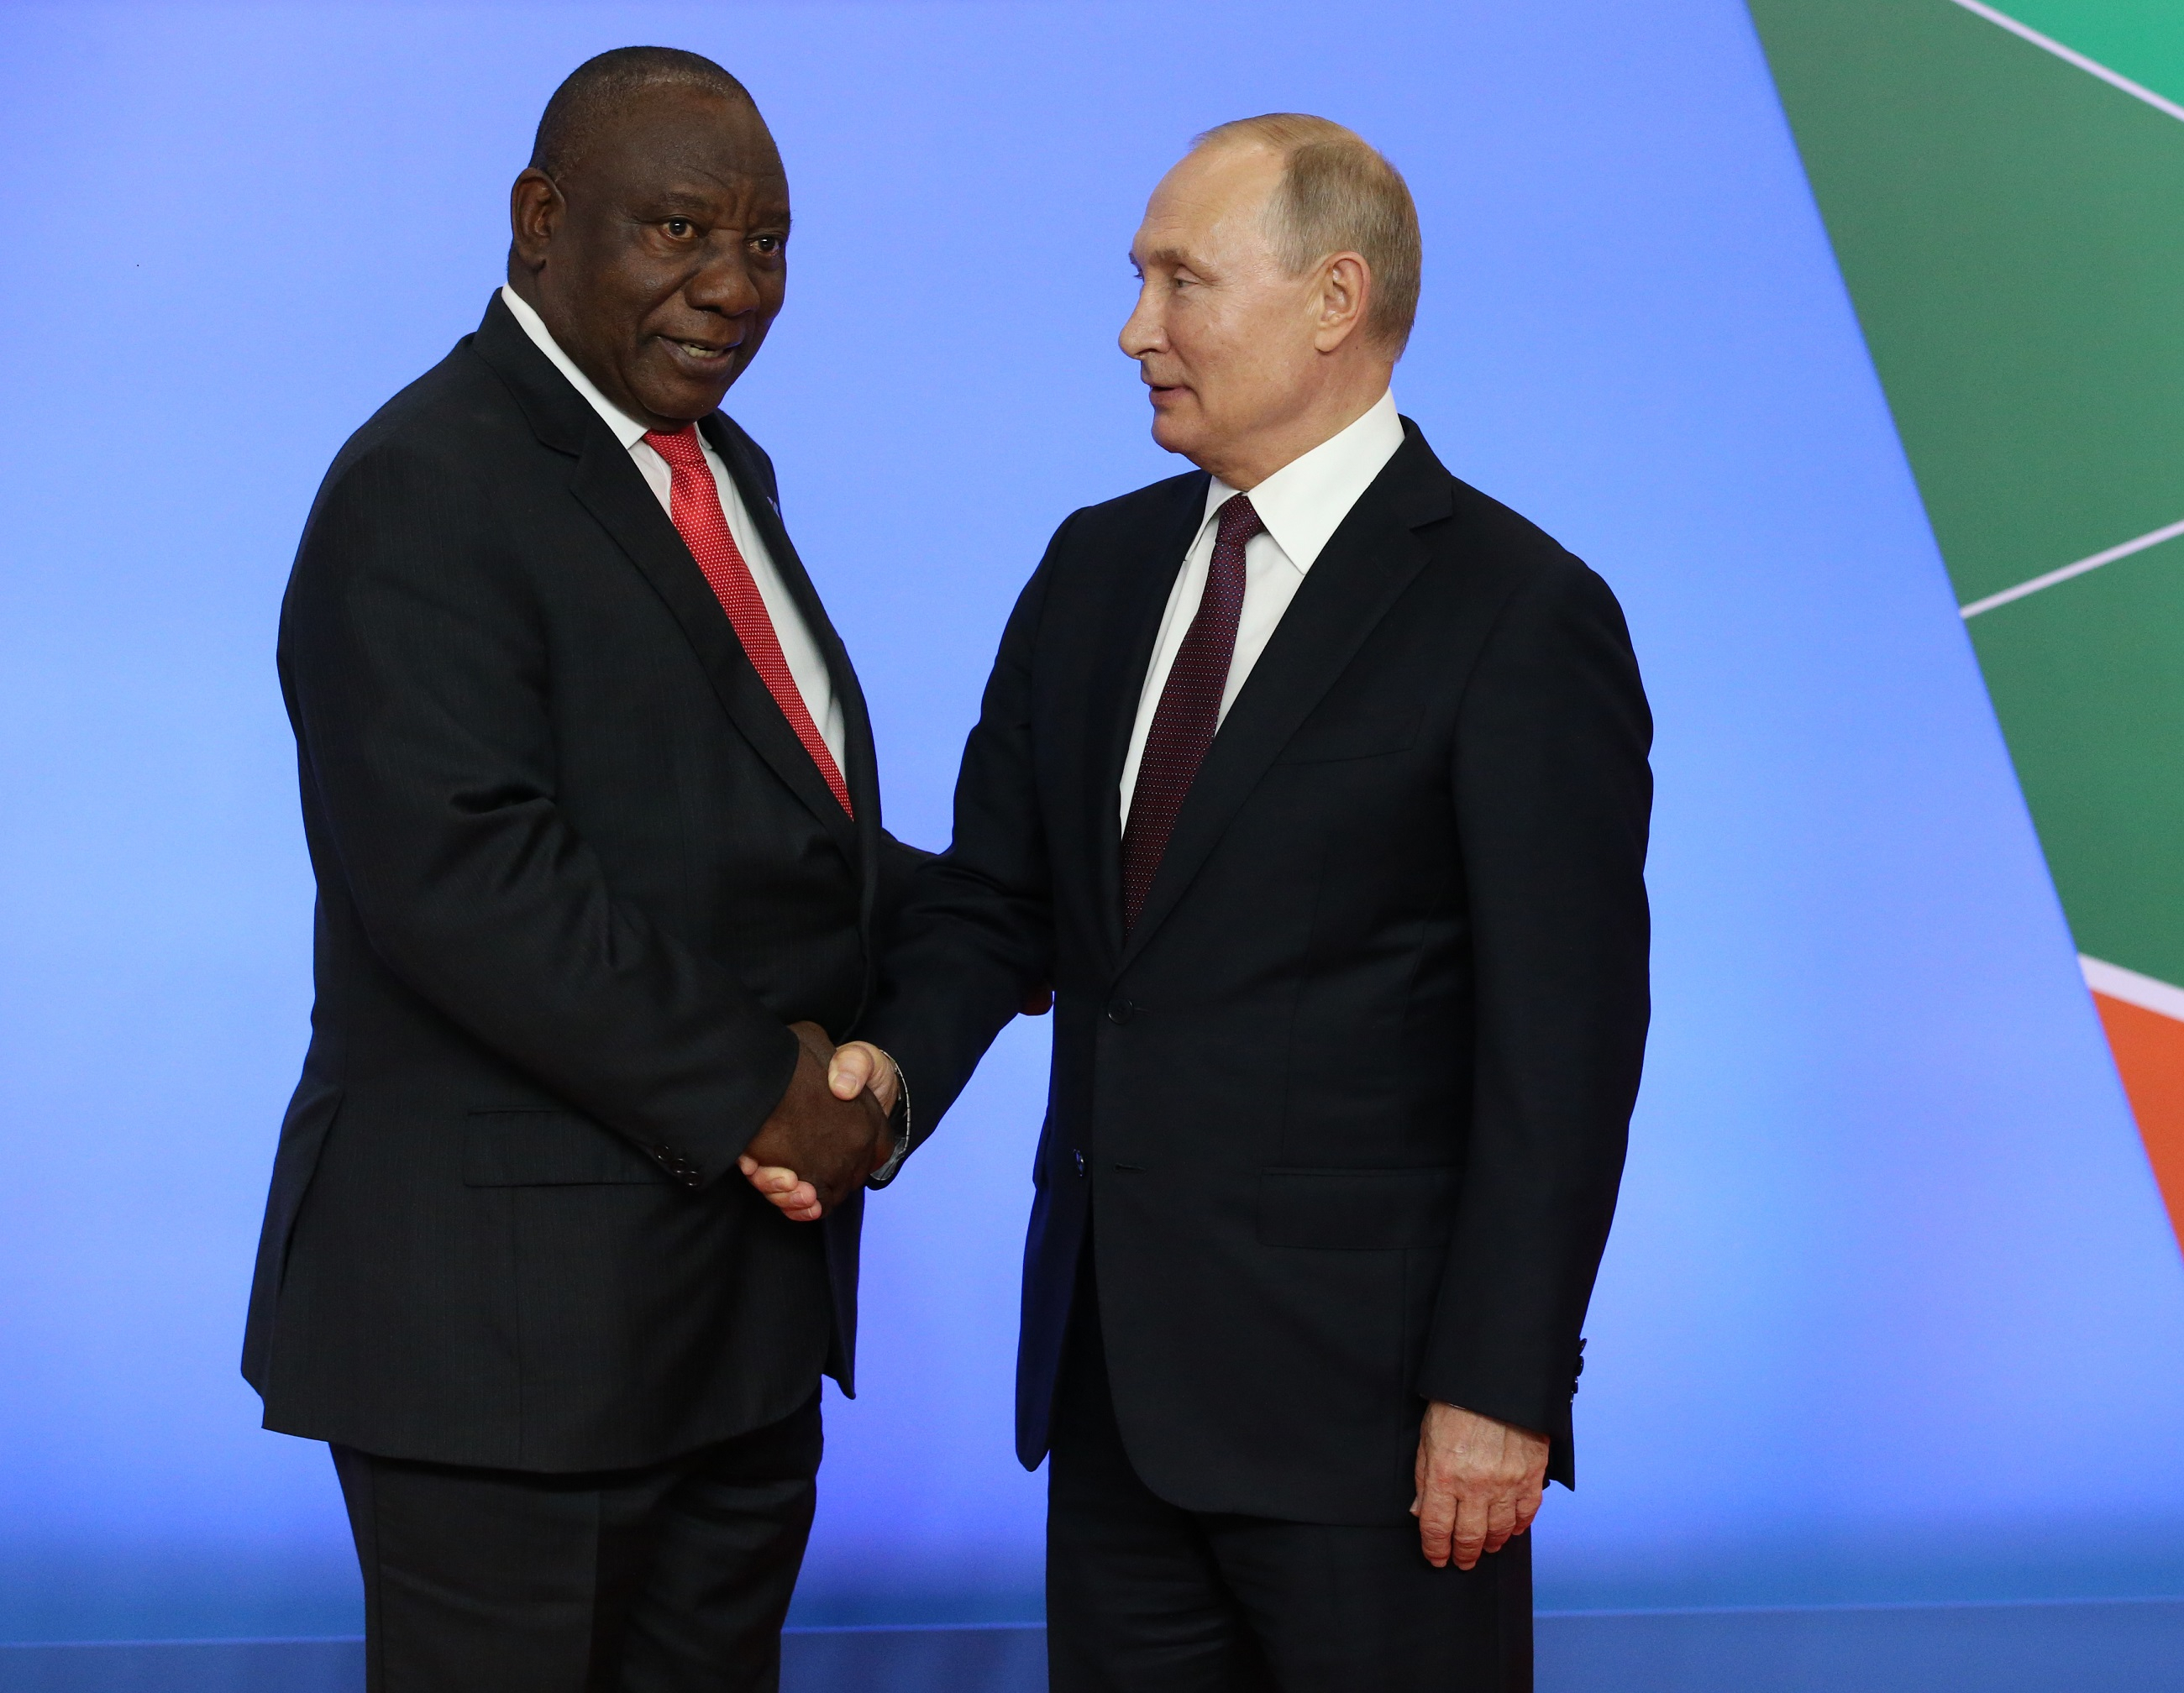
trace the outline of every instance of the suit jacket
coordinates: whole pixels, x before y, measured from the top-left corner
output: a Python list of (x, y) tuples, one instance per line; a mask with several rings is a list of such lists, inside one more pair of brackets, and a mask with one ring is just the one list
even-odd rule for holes
[(1026, 1467), (1042, 1458), (1068, 1308), (1089, 1229), (1117, 1417), (1136, 1467), (1160, 1495), (1189, 1508), (1330, 1523), (1404, 1521), (1423, 1405), (1440, 1399), (1552, 1435), (1552, 1473), (1571, 1479), (1570, 1414), (1585, 1309), (1613, 1208), (1648, 1020), (1648, 914), (1642, 876), (1650, 804), (1650, 717), (1619, 607), (1602, 582), (1531, 524), (1448, 474), (1407, 420), (1404, 443), (1324, 549), (1234, 702), (1195, 779), (1135, 929), (1121, 925), (1117, 781), (1164, 604), (1205, 507), (1206, 476), (1186, 475), (1075, 514), (1059, 530), (1009, 621), (959, 777), (954, 843), (913, 894), (866, 1034), (898, 1057), (928, 1133), (1030, 984), (1050, 978), (1058, 991), (1050, 1108), (1037, 1152), (1024, 1279), (1017, 1428)]
[(318, 892), (312, 1040), (279, 1140), (242, 1357), (271, 1428), (391, 1456), (559, 1472), (640, 1466), (762, 1425), (798, 1409), (827, 1369), (851, 1389), (858, 1216), (851, 1206), (817, 1231), (783, 1220), (735, 1172), (735, 1159), (784, 1092), (797, 1058), (787, 1022), (808, 1017), (838, 1034), (855, 1021), (875, 980), (875, 936), (911, 855), (883, 836), (870, 727), (855, 674), (780, 522), (772, 465), (736, 424), (718, 413), (699, 426), (722, 456), (827, 660), (848, 727), (846, 816), (746, 658), (719, 603), (625, 448), (494, 298), (477, 332), (382, 409), (337, 455), (309, 517), (283, 606), (278, 652)]

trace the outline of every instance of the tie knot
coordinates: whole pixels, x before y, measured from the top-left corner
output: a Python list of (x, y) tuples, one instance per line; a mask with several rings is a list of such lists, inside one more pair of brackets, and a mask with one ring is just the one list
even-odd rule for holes
[(1223, 503), (1217, 511), (1217, 545), (1240, 547), (1263, 530), (1264, 526), (1245, 493), (1238, 493)]
[(694, 425), (687, 425), (675, 432), (648, 432), (643, 438), (673, 468), (684, 469), (704, 465), (703, 450)]

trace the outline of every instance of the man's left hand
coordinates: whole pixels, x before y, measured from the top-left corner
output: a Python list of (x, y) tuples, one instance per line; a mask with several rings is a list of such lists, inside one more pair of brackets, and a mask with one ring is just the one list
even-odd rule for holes
[(1528, 1529), (1541, 1504), (1550, 1443), (1546, 1436), (1447, 1404), (1429, 1404), (1423, 1423), (1416, 1465), (1417, 1496), (1411, 1509), (1418, 1518), (1422, 1551), (1436, 1568), (1452, 1562), (1465, 1571)]

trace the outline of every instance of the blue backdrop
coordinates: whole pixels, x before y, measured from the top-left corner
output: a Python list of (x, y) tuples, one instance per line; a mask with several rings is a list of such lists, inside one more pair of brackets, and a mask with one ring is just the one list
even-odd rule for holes
[[(503, 264), (506, 191), (547, 92), (590, 52), (649, 40), (705, 51), (747, 80), (782, 142), (798, 215), (788, 308), (731, 406), (781, 465), (787, 515), (872, 696), (892, 826), (938, 846), (956, 754), (1009, 600), (1066, 511), (1169, 472), (1115, 337), (1133, 293), (1124, 250), (1149, 187), (1198, 129), (1269, 108), (1317, 110), (1356, 125), (1407, 170), (1424, 218), (1427, 289), (1397, 396), (1457, 472), (1534, 516), (1601, 569), (1626, 604), (1658, 715), (1657, 1020), (1622, 1213), (1595, 1304), (1580, 1417), (1581, 1491), (1552, 1497), (1537, 1533), (1546, 1606), (2184, 1591), (2184, 1279), (1917, 501), (1746, 18), (1733, 0), (1405, 4), (741, 4), (731, 6), (21, 5), (0, 20), (0, 1639), (354, 1631), (359, 1618), (337, 1492), (322, 1450), (264, 1433), (234, 1363), (265, 1172), (305, 1033), (309, 889), (270, 654), (277, 599), (302, 514), (343, 436), (476, 322)], [(829, 1403), (829, 1455), (800, 1614), (811, 1620), (1035, 1615), (1043, 1481), (1016, 1468), (1007, 1439), (1017, 1256), (1043, 1081), (1044, 1024), (1008, 1035), (944, 1134), (870, 1214), (862, 1398)]]

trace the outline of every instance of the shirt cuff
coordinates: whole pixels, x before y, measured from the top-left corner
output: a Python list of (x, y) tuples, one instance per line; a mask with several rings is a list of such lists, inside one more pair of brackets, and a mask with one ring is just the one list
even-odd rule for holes
[(897, 1100), (889, 1119), (894, 1133), (894, 1150), (887, 1162), (866, 1178), (866, 1186), (874, 1191), (886, 1187), (896, 1177), (910, 1150), (912, 1122), (910, 1091), (905, 1077), (891, 1055), (882, 1052), (895, 1072), (897, 1082)]

